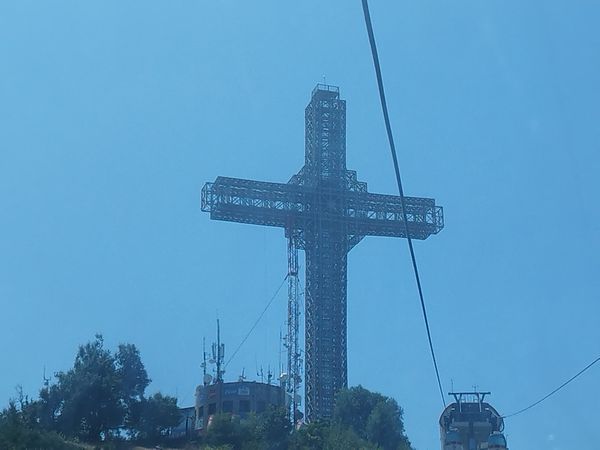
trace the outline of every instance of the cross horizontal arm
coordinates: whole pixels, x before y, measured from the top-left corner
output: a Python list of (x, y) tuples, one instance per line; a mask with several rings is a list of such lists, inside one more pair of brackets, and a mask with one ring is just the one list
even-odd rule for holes
[(210, 212), (211, 219), (270, 226), (285, 227), (294, 221), (294, 217), (300, 217), (304, 211), (306, 203), (304, 191), (302, 187), (290, 184), (264, 182), (234, 178), (218, 177), (214, 183), (206, 183), (202, 190), (201, 205), (202, 210)]
[[(406, 237), (406, 230), (403, 224), (402, 203), (400, 196), (368, 193), (348, 193), (346, 197), (346, 209), (348, 233), (365, 236), (379, 236)], [(411, 238), (416, 239), (425, 239), (432, 234), (436, 234), (444, 227), (442, 206), (435, 206), (435, 199), (415, 197), (404, 197), (408, 227)]]
[[(211, 219), (243, 223), (299, 229), (309, 227), (318, 219), (339, 223), (349, 236), (381, 236), (406, 237), (401, 198), (396, 196), (344, 190), (338, 192), (325, 190), (321, 191), (291, 183), (284, 184), (223, 177), (218, 177), (214, 183), (206, 183), (202, 191), (202, 210), (210, 212)], [(435, 199), (413, 197), (405, 197), (406, 214), (410, 236), (414, 239), (425, 239), (430, 235), (438, 233), (443, 227), (443, 212), (441, 207), (435, 205)], [(334, 205), (336, 197), (340, 202), (340, 208), (329, 206), (332, 200)]]

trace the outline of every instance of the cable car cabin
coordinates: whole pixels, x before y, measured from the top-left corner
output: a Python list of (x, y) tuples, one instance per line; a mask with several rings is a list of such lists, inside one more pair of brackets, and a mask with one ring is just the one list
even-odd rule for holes
[(442, 440), (443, 450), (464, 450), (464, 447), (462, 443), (462, 440), (458, 431), (454, 430), (449, 430), (445, 435)]
[(458, 392), (449, 394), (454, 397), (455, 402), (446, 407), (440, 418), (441, 450), (480, 450), (485, 449), (508, 450), (506, 440), (503, 434), (504, 424), (502, 417), (490, 404), (484, 401), (485, 397), (489, 392)]
[(488, 449), (494, 449), (505, 450), (507, 449), (507, 445), (506, 440), (503, 434), (499, 432), (494, 432), (489, 436), (488, 441)]

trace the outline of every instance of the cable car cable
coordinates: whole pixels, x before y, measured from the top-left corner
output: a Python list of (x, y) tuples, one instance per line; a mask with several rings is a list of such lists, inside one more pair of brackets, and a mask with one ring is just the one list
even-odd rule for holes
[(589, 369), (593, 366), (600, 361), (600, 356), (579, 372), (561, 385), (548, 394), (537, 401), (526, 407), (516, 412), (506, 415), (502, 416), (502, 418), (508, 418), (516, 416), (536, 406), (542, 402), (558, 392), (580, 376)]
[(437, 362), (433, 345), (428, 318), (416, 258), (411, 237), (409, 233), (407, 219), (404, 194), (396, 151), (389, 117), (385, 95), (379, 59), (367, 0), (362, 0), (362, 6), (370, 44), (377, 81), (379, 93), (386, 129), (388, 139), (390, 147), (401, 204), (403, 220), (417, 286), (424, 320), (426, 328), (429, 345), (442, 402), (446, 408), (446, 403), (440, 378)]

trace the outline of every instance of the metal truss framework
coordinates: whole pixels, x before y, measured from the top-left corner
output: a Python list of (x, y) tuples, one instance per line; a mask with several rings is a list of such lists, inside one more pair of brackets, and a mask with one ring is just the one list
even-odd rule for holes
[(287, 354), (287, 369), (286, 390), (290, 396), (291, 400), (290, 405), (290, 418), (295, 426), (299, 420), (300, 392), (300, 387), (302, 379), (302, 368), (301, 351), (299, 343), (300, 317), (299, 288), (299, 278), (298, 251), (295, 234), (292, 230), (288, 230), (288, 308), (286, 344)]
[(219, 177), (212, 183), (206, 183), (201, 194), (202, 211), (210, 212), (211, 219), (278, 227), (284, 228), (287, 238), (293, 237), (295, 245), (306, 252), (305, 366), (306, 414), (308, 420), (332, 417), (335, 393), (347, 385), (347, 324), (346, 320), (347, 282), (347, 253), (366, 236), (406, 237), (406, 228), (412, 239), (425, 239), (443, 229), (443, 210), (431, 198), (405, 197), (407, 227), (403, 222), (401, 198), (397, 196), (368, 193), (366, 183), (357, 180), (356, 172), (346, 169), (346, 102), (340, 98), (338, 87), (320, 84), (315, 87), (305, 113), (305, 166), (286, 183), (273, 183), (233, 178)]

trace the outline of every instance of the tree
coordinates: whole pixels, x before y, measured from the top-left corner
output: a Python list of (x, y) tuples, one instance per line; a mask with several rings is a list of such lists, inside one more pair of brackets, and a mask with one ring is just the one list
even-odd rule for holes
[(254, 435), (248, 426), (244, 426), (239, 419), (231, 417), (231, 414), (225, 413), (214, 415), (211, 423), (206, 432), (204, 443), (214, 446), (227, 446), (235, 450), (240, 450), (244, 442), (251, 441)]
[(143, 363), (141, 360), (140, 353), (136, 346), (132, 344), (120, 344), (114, 358), (115, 362), (117, 377), (118, 375), (122, 395), (124, 400), (141, 400), (147, 387), (151, 382), (146, 371)]
[(410, 440), (405, 435), (402, 417), (403, 413), (402, 409), (395, 400), (375, 392), (371, 392), (359, 385), (339, 392), (336, 398), (336, 403), (334, 411), (334, 422), (353, 430), (357, 436), (381, 447), (385, 450), (411, 450)]
[(138, 350), (134, 344), (120, 344), (114, 358), (121, 398), (125, 408), (124, 426), (127, 428), (135, 428), (141, 419), (140, 415), (143, 408), (141, 404), (144, 398), (144, 394), (145, 390), (151, 381), (148, 376)]
[(261, 414), (250, 414), (243, 418), (236, 417), (229, 414), (218, 414), (214, 416), (204, 438), (205, 443), (214, 446), (228, 446), (235, 450), (282, 450), (290, 448), (290, 434), (292, 427), (285, 409), (281, 408), (270, 407)]
[(154, 439), (163, 436), (168, 428), (178, 424), (180, 417), (175, 398), (157, 394), (148, 398), (144, 397), (145, 391), (150, 382), (138, 349), (132, 344), (121, 344), (114, 354), (104, 347), (104, 341), (102, 335), (96, 335), (95, 340), (79, 347), (73, 366), (69, 371), (56, 373), (56, 383), (46, 385), (40, 392), (40, 398), (30, 406), (29, 410), (39, 427), (57, 432), (88, 442), (96, 442), (108, 439), (124, 430), (132, 437), (143, 437), (147, 439)]
[(336, 396), (334, 412), (334, 419), (335, 421), (351, 428), (361, 437), (366, 437), (366, 426), (369, 416), (376, 404), (385, 400), (384, 396), (378, 393), (372, 392), (359, 385), (359, 386), (341, 390)]
[(305, 426), (293, 434), (290, 440), (289, 448), (293, 450), (320, 450), (324, 449), (331, 450), (345, 450), (350, 449), (373, 450), (378, 449), (377, 445), (359, 437), (355, 431), (349, 427), (336, 422), (320, 421), (316, 421)]
[(31, 406), (31, 414), (35, 417), (37, 422), (43, 429), (50, 430), (58, 430), (58, 419), (60, 415), (62, 402), (62, 393), (57, 385), (48, 385), (41, 389), (39, 399)]
[(139, 418), (136, 423), (132, 424), (133, 429), (137, 432), (139, 438), (153, 442), (157, 442), (163, 439), (167, 434), (170, 428), (178, 425), (182, 417), (177, 404), (177, 399), (169, 396), (165, 396), (160, 393), (157, 393), (148, 398), (142, 398), (139, 404)]
[(112, 430), (122, 426), (126, 411), (125, 406), (121, 400), (121, 389), (114, 358), (108, 350), (104, 348), (102, 335), (96, 335), (96, 340), (79, 347), (73, 368), (66, 372), (61, 372), (56, 375), (58, 381), (54, 392), (59, 401), (57, 409), (54, 405), (47, 405), (57, 413), (56, 421), (59, 431), (71, 436), (75, 436), (85, 441), (97, 441), (108, 438)]
[(323, 449), (329, 435), (330, 425), (327, 421), (316, 421), (303, 426), (292, 435), (290, 449), (298, 450), (311, 449)]
[(76, 450), (82, 448), (71, 444), (67, 443), (56, 433), (44, 431), (31, 420), (28, 410), (33, 403), (26, 400), (18, 405), (13, 401), (10, 402), (8, 407), (0, 412), (0, 449), (22, 450), (33, 449)]
[(258, 422), (257, 433), (261, 438), (263, 445), (260, 447), (271, 450), (287, 449), (289, 437), (292, 430), (292, 426), (290, 420), (287, 415), (287, 411), (283, 408), (278, 408), (271, 406), (258, 416)]
[(411, 450), (409, 439), (405, 436), (402, 418), (402, 410), (395, 400), (378, 393), (372, 392), (360, 386), (341, 391), (338, 395), (333, 419), (312, 422), (293, 432), (289, 419), (284, 409), (270, 408), (260, 415), (250, 415), (243, 419), (226, 414), (218, 414), (213, 417), (211, 424), (206, 431), (204, 443), (214, 447), (203, 448), (229, 448), (235, 450), (251, 450), (260, 449), (277, 450), (282, 449), (301, 450), (342, 450), (351, 449), (374, 450)]
[(390, 449), (399, 450), (411, 450), (410, 442), (404, 433), (404, 428), (402, 420), (402, 410), (394, 399), (387, 398), (387, 399), (376, 404), (369, 415), (366, 426), (366, 436), (369, 441), (377, 444), (386, 450)]
[(380, 448), (377, 445), (364, 439), (360, 438), (356, 432), (350, 428), (341, 425), (337, 423), (332, 423), (329, 428), (325, 441), (325, 444), (323, 448), (330, 450), (345, 450), (349, 449), (372, 450), (376, 450)]

